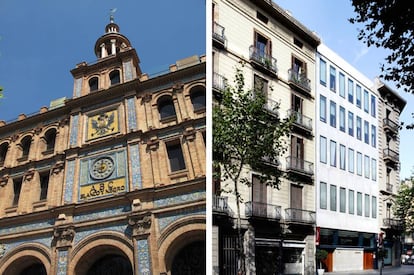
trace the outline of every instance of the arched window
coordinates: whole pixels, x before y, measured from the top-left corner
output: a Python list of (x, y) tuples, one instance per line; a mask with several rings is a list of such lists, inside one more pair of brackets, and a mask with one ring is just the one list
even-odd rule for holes
[(206, 105), (206, 98), (205, 87), (201, 86), (198, 86), (191, 89), (190, 94), (191, 101), (193, 105), (193, 107), (195, 111), (205, 109)]
[(9, 144), (8, 143), (4, 143), (0, 145), (0, 166), (2, 166), (3, 165), (6, 158), (7, 152), (8, 152), (8, 148)]
[(46, 142), (46, 151), (53, 151), (55, 147), (56, 133), (56, 129), (49, 129), (45, 134), (44, 138)]
[(90, 92), (98, 90), (99, 85), (99, 81), (98, 77), (93, 77), (89, 80), (89, 84)]
[(22, 154), (22, 159), (27, 159), (29, 154), (31, 143), (32, 139), (31, 136), (27, 136), (23, 138), (21, 142)]
[(162, 119), (171, 118), (176, 116), (176, 114), (172, 98), (169, 96), (162, 96), (158, 101), (158, 109), (160, 114), (160, 118)]
[(120, 75), (119, 70), (115, 70), (113, 71), (109, 74), (111, 86), (116, 84), (120, 83)]

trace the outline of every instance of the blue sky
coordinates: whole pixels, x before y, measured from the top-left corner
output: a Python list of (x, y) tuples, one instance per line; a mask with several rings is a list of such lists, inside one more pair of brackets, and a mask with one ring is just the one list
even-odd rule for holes
[(143, 72), (151, 74), (166, 70), (178, 60), (189, 56), (205, 54), (205, 0), (155, 1), (74, 0), (68, 1), (44, 0), (32, 1), (16, 0), (0, 0), (0, 71), (0, 84), (4, 89), (4, 97), (0, 102), (0, 119), (8, 121), (16, 118), (21, 113), (29, 114), (38, 111), (41, 106), (49, 106), (50, 101), (62, 97), (72, 97), (73, 87), (73, 80), (70, 70), (82, 61), (91, 62), (95, 61), (94, 46), (97, 39), (104, 34), (105, 27), (109, 22), (109, 13), (112, 8), (116, 8), (115, 21), (120, 27), (120, 32), (129, 38), (132, 45), (136, 50), (141, 61), (140, 65)]
[[(347, 20), (355, 14), (350, 0), (288, 0), (274, 0), (278, 5), (287, 10), (297, 19), (311, 30), (316, 32), (325, 44), (365, 75), (372, 80), (381, 73), (380, 68), (380, 64), (385, 63), (384, 59), (387, 55), (386, 51), (382, 49), (372, 48), (367, 48), (362, 42), (357, 40), (358, 28), (364, 27), (361, 25), (353, 25)], [(400, 156), (401, 168), (400, 175), (401, 179), (407, 178), (412, 175), (414, 164), (414, 159), (411, 154), (414, 147), (414, 131), (402, 130), (400, 134)], [(386, 83), (396, 90), (408, 102), (400, 118), (402, 121), (409, 122), (413, 121), (411, 114), (414, 113), (414, 95), (403, 92), (396, 89), (394, 83)]]

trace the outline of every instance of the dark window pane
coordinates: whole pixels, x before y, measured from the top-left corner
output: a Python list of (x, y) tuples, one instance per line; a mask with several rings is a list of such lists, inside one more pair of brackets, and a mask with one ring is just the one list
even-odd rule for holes
[(182, 151), (181, 146), (180, 144), (170, 144), (172, 145), (167, 145), (168, 156), (169, 158), (171, 170), (171, 172), (177, 171), (185, 169), (185, 164), (183, 155)]

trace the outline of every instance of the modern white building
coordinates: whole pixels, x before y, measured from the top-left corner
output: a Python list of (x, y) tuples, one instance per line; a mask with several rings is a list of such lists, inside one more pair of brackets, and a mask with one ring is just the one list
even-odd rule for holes
[[(272, 1), (260, 0), (213, 0), (213, 90), (218, 95), (226, 83), (233, 84), (235, 69), (241, 61), (246, 62), (243, 71), (247, 88), (263, 87), (268, 99), (267, 107), (271, 107), (277, 102), (281, 103), (279, 112), (282, 117), (293, 115), (297, 117), (288, 141), (289, 149), (279, 162), (279, 167), (288, 174), (282, 181), (279, 191), (256, 181), (256, 172), (249, 169), (245, 170), (253, 182), (252, 188), (242, 184), (240, 190), (243, 200), (241, 207), (242, 229), (245, 237), (244, 244), (248, 265), (247, 274), (314, 274), (315, 270), (314, 250), (315, 210), (314, 172), (315, 152), (315, 75), (315, 64), (316, 48), (320, 41), (318, 37)], [(236, 201), (231, 188), (226, 182), (215, 181), (215, 195), (213, 205), (213, 269), (216, 274), (237, 274), (237, 258)], [(277, 165), (273, 162), (267, 165)]]
[(317, 233), (316, 244), (321, 249), (327, 250), (329, 254), (324, 263), (326, 271), (347, 271), (369, 269), (375, 268), (376, 235), (379, 231), (378, 220), (379, 189), (378, 168), (379, 156), (378, 133), (379, 129), (378, 116), (379, 95), (374, 88), (374, 83), (322, 43), (318, 48), (316, 63), (316, 129), (315, 133), (316, 151), (316, 168), (315, 181), (316, 191)]

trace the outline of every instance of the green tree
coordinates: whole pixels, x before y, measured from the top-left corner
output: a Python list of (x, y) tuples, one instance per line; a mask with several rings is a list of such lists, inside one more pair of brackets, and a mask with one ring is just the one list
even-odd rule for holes
[(290, 133), (291, 119), (281, 119), (278, 114), (279, 104), (270, 112), (263, 107), (266, 103), (266, 96), (261, 89), (253, 90), (246, 89), (244, 77), (242, 70), (243, 65), (236, 69), (234, 87), (228, 84), (222, 93), (218, 103), (213, 106), (213, 159), (215, 167), (220, 167), (220, 177), (223, 182), (229, 183), (229, 190), (224, 190), (233, 193), (236, 198), (237, 212), (237, 225), (239, 244), (240, 266), (239, 274), (245, 274), (245, 254), (243, 250), (243, 239), (241, 228), (240, 204), (243, 200), (240, 190), (240, 184), (251, 186), (252, 182), (247, 173), (243, 173), (244, 169), (251, 169), (258, 172), (260, 182), (275, 188), (279, 188), (282, 172), (277, 165), (268, 165), (277, 163), (279, 158), (287, 149), (286, 137)]
[(394, 81), (398, 88), (403, 87), (406, 92), (414, 93), (414, 48), (411, 43), (414, 39), (414, 4), (410, 1), (380, 0), (376, 1), (366, 0), (351, 0), (356, 16), (348, 20), (352, 23), (363, 23), (365, 27), (359, 30), (358, 39), (363, 41), (368, 47), (372, 46), (381, 47), (390, 51), (390, 53), (385, 59), (387, 64), (381, 64), (382, 73), (381, 77), (388, 81)]
[(394, 212), (397, 217), (402, 221), (404, 229), (406, 233), (414, 233), (414, 179), (411, 179), (411, 184), (402, 184), (396, 198), (394, 206)]

